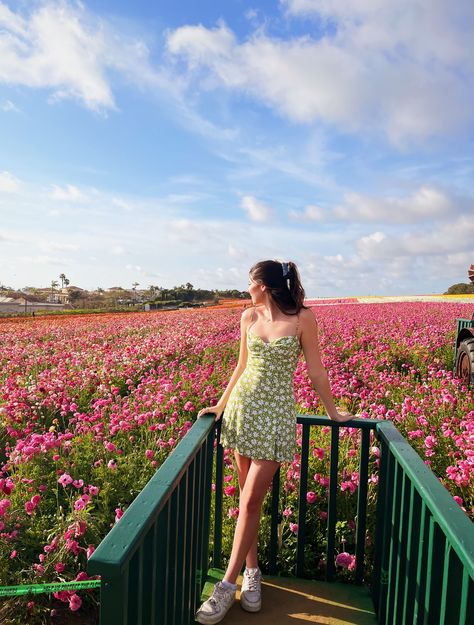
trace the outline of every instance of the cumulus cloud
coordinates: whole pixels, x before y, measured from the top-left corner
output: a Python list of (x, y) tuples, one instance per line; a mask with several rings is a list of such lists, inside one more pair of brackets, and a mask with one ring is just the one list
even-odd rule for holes
[(241, 206), (246, 212), (248, 216), (252, 221), (259, 222), (265, 222), (269, 220), (273, 214), (272, 208), (260, 201), (253, 196), (247, 195), (242, 197), (241, 202)]
[(131, 82), (159, 85), (161, 78), (149, 63), (149, 52), (143, 41), (134, 39), (113, 29), (106, 21), (88, 12), (82, 3), (48, 1), (35, 6), (26, 14), (11, 11), (4, 3), (0, 3), (0, 83), (48, 89), (54, 99), (74, 99), (80, 101), (89, 109), (99, 111), (116, 108), (109, 75), (111, 71), (118, 71)]
[(458, 212), (467, 206), (467, 200), (451, 198), (448, 194), (432, 186), (424, 185), (408, 196), (401, 197), (393, 196), (377, 197), (354, 192), (346, 194), (343, 205), (335, 207), (334, 212), (335, 217), (342, 220), (393, 223), (413, 223), (431, 220), (444, 220), (452, 218)]
[(0, 174), (0, 192), (7, 193), (13, 193), (17, 192), (20, 188), (21, 183), (14, 175), (7, 171), (2, 171)]
[(374, 261), (399, 257), (426, 257), (442, 255), (446, 258), (448, 255), (459, 254), (470, 254), (472, 259), (472, 242), (474, 238), (474, 222), (467, 216), (461, 216), (449, 223), (429, 227), (399, 234), (382, 232), (378, 231), (358, 239), (355, 243), (356, 250), (362, 259)]
[(415, 4), (409, 0), (364, 2), (288, 1), (283, 4), (292, 15), (311, 14), (330, 23), (332, 27), (318, 37), (307, 36), (284, 40), (270, 36), (260, 29), (242, 43), (223, 22), (214, 28), (187, 25), (170, 32), (167, 42), (169, 52), (185, 60), (190, 73), (207, 89), (219, 87), (241, 91), (266, 104), (293, 121), (308, 123), (320, 120), (350, 132), (379, 130), (394, 144), (402, 145), (408, 141), (423, 141), (430, 137), (460, 131), (472, 126), (471, 108), (474, 71), (471, 40), (474, 34), (472, 5), (466, 1), (458, 3), (454, 9), (441, 0), (421, 0)]

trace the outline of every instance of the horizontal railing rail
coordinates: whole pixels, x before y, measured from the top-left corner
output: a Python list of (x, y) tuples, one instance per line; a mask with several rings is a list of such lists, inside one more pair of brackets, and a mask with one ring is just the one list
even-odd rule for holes
[(380, 421), (377, 425), (377, 433), (381, 446), (379, 493), (377, 505), (376, 542), (372, 596), (380, 625), (466, 625), (474, 623), (474, 525), (433, 473), (390, 421)]
[(194, 623), (194, 616), (207, 575), (212, 482), (213, 453), (215, 441), (214, 415), (198, 419), (94, 552), (88, 562), (89, 573), (101, 575), (100, 625), (148, 625), (159, 623), (170, 625), (183, 625)]

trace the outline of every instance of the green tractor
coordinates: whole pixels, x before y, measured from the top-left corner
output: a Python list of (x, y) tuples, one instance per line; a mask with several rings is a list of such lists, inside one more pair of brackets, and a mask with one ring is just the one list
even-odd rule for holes
[[(457, 328), (454, 358), (454, 373), (468, 386), (472, 385), (474, 388), (474, 313), (471, 320), (457, 318)], [(469, 278), (474, 284), (474, 265), (471, 265), (468, 271)]]

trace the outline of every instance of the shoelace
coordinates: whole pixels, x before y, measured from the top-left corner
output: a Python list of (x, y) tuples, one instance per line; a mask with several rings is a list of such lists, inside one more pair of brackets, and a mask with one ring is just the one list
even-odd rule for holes
[(258, 582), (260, 578), (260, 573), (257, 571), (251, 573), (247, 572), (248, 583), (248, 587), (250, 591), (254, 591), (258, 590)]
[(213, 593), (209, 600), (212, 605), (216, 606), (217, 604), (217, 597), (220, 596), (224, 596), (226, 592), (226, 589), (222, 586), (218, 586), (216, 585), (214, 589)]

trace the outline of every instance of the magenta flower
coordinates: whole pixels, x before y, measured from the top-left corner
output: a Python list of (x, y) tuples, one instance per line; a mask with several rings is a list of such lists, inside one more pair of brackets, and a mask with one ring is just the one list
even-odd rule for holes
[(316, 493), (312, 491), (308, 491), (306, 495), (306, 499), (309, 504), (312, 504), (316, 502), (317, 501), (317, 497)]
[(347, 552), (342, 552), (337, 555), (336, 560), (336, 565), (351, 570), (355, 569), (355, 557)]
[(72, 483), (73, 481), (73, 479), (69, 474), (65, 473), (58, 479), (58, 483), (59, 483), (64, 487)]
[(78, 611), (82, 604), (82, 600), (81, 599), (78, 595), (74, 593), (70, 598), (69, 601), (69, 606), (71, 611)]
[(296, 523), (291, 523), (291, 521), (289, 525), (291, 533), (297, 534), (298, 532), (298, 524)]
[(234, 495), (236, 491), (236, 487), (232, 485), (225, 487), (224, 490), (225, 495), (229, 496), (233, 496)]

